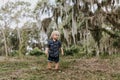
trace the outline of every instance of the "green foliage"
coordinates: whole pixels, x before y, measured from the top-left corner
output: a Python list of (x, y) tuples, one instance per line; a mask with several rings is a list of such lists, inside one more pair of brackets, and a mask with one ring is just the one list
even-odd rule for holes
[(120, 57), (120, 54), (118, 53), (116, 53), (111, 55), (107, 52), (103, 52), (105, 53), (101, 53), (100, 56), (101, 59), (112, 59), (110, 60), (115, 59)]
[(26, 52), (28, 38), (28, 31), (26, 29), (22, 29), (21, 34), (21, 39), (22, 39), (20, 44), (19, 45), (19, 52), (20, 54), (24, 54), (25, 56), (25, 54), (27, 51)]
[(110, 57), (108, 56), (110, 56), (108, 52), (105, 52), (100, 54), (100, 58), (105, 59)]
[(73, 46), (70, 47), (65, 49), (64, 51), (65, 55), (72, 55), (72, 57), (74, 53), (75, 54), (79, 52), (80, 51), (80, 47), (78, 46), (73, 45)]
[(115, 39), (113, 43), (113, 46), (117, 48), (119, 48), (120, 46), (120, 41), (119, 43), (120, 39)]
[(43, 54), (44, 54), (44, 52), (40, 50), (40, 49), (36, 47), (37, 48), (34, 48), (31, 52), (30, 50), (30, 55), (35, 56), (39, 56)]
[(8, 55), (13, 56), (18, 56), (19, 54), (18, 50), (14, 50)]
[(85, 54), (85, 57), (88, 58), (95, 57), (97, 54), (97, 52), (95, 48), (91, 50), (92, 51), (87, 54)]
[(12, 47), (13, 45), (13, 49), (16, 50), (19, 48), (19, 40), (17, 36), (17, 30), (16, 29), (10, 34), (12, 35), (9, 35), (8, 39), (9, 37), (9, 42)]
[(91, 32), (92, 36), (95, 41), (96, 43), (97, 41), (98, 47), (100, 45), (100, 41), (103, 35), (102, 36), (102, 32), (98, 27), (96, 28)]
[[(15, 2), (8, 2), (5, 4), (1, 6), (0, 12), (0, 27), (1, 25), (0, 34), (0, 54), (3, 55), (6, 51), (6, 53), (11, 51), (8, 50), (12, 49), (13, 50), (18, 50), (20, 55), (26, 54), (27, 50), (26, 51), (27, 46), (36, 47), (41, 47), (45, 46), (43, 42), (40, 40), (46, 40), (48, 38), (43, 38), (42, 34), (44, 34), (49, 38), (50, 35), (53, 30), (57, 30), (59, 31), (61, 35), (60, 37), (62, 44), (65, 44), (65, 47), (71, 45), (73, 45), (75, 41), (77, 44), (75, 45), (79, 45), (79, 43), (83, 46), (79, 48), (75, 46), (72, 46), (64, 50), (66, 55), (72, 55), (77, 57), (81, 57), (85, 55), (88, 56), (93, 57), (91, 56), (96, 56), (96, 52), (95, 51), (91, 52), (91, 51), (96, 44), (97, 42), (98, 50), (101, 46), (103, 49), (105, 45), (110, 51), (112, 47), (112, 49), (116, 49), (116, 51), (112, 51), (117, 53), (119, 52), (120, 42), (119, 44), (120, 38), (120, 30), (119, 26), (120, 20), (120, 14), (119, 16), (120, 11), (119, 6), (114, 6), (111, 11), (107, 11), (110, 13), (105, 15), (106, 11), (101, 8), (107, 6), (113, 7), (111, 6), (117, 3), (112, 1), (114, 0), (102, 0), (100, 4), (98, 0), (94, 1), (82, 0), (80, 1), (76, 0), (72, 0), (73, 5), (70, 4), (71, 0), (60, 0), (55, 0), (55, 2), (52, 6), (50, 0), (40, 0), (36, 3), (36, 7), (33, 8), (35, 9), (30, 9), (30, 5), (32, 5), (28, 2), (20, 1), (19, 0)], [(34, 51), (30, 51), (31, 55), (40, 55), (44, 52), (42, 52), (38, 50), (32, 50)], [(98, 5), (98, 7), (94, 12), (89, 8), (91, 8), (89, 4), (94, 5)], [(24, 16), (26, 18), (26, 22), (21, 25), (21, 28), (18, 27), (19, 23), (22, 23), (21, 18), (22, 20)], [(40, 15), (44, 15), (45, 14), (49, 15), (49, 17), (42, 20), (41, 19)], [(11, 28), (13, 22), (16, 26), (16, 28)], [(16, 51), (14, 51), (9, 55), (16, 55)], [(85, 4), (84, 5), (76, 4), (79, 3), (77, 2)], [(50, 15), (51, 11), (53, 14), (53, 16)], [(38, 42), (39, 43), (34, 43), (34, 40)], [(18, 8), (20, 9), (16, 11), (17, 7)], [(110, 8), (106, 7), (106, 10)], [(84, 51), (80, 49), (84, 48)], [(104, 50), (100, 52), (104, 53)], [(101, 56), (105, 56), (107, 54), (105, 54)], [(6, 48), (5, 50), (5, 46), (7, 46)], [(118, 1), (120, 0), (115, 0)], [(112, 5), (110, 4), (113, 3)], [(5, 35), (2, 34), (4, 33)]]
[(87, 54), (86, 53), (81, 51), (81, 52), (74, 54), (74, 58), (81, 58), (86, 56)]

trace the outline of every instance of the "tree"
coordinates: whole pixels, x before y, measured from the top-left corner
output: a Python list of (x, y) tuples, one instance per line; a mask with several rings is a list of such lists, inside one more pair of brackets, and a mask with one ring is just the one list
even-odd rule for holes
[[(90, 0), (92, 1), (86, 0), (55, 0), (55, 4), (57, 5), (53, 5), (49, 4), (49, 1), (39, 2), (36, 7), (38, 11), (47, 12), (47, 14), (50, 14), (49, 10), (52, 8), (51, 13), (53, 13), (53, 16), (49, 18), (53, 19), (51, 18), (55, 19), (53, 20), (57, 25), (57, 29), (62, 31), (64, 35), (61, 37), (65, 37), (61, 40), (67, 41), (67, 46), (72, 45), (77, 43), (82, 42), (84, 48), (86, 52), (90, 51), (90, 47), (89, 47), (88, 47), (90, 43), (89, 40), (93, 38), (95, 42), (94, 46), (90, 46), (93, 47), (94, 47), (97, 53), (98, 56), (100, 54), (98, 53), (104, 52), (104, 48), (106, 53), (107, 49), (105, 47), (109, 48), (107, 52), (114, 53), (115, 50), (116, 52), (116, 49), (111, 52), (110, 49), (115, 47), (112, 44), (114, 43), (113, 40), (118, 38), (120, 37), (115, 34), (117, 30), (118, 33), (119, 31), (119, 7), (117, 2), (120, 2), (117, 0), (100, 0), (102, 1), (94, 0)], [(104, 42), (102, 42), (103, 36), (107, 36), (105, 35), (108, 35), (107, 42), (111, 42), (110, 43), (103, 46)], [(59, 19), (60, 19), (62, 24), (59, 24)], [(47, 21), (47, 20), (43, 22), (46, 23)], [(107, 29), (110, 28), (110, 30)], [(112, 45), (111, 46), (111, 47), (108, 46)], [(44, 3), (43, 5), (41, 4)], [(117, 38), (114, 37), (116, 36)], [(112, 30), (112, 34), (111, 32)], [(80, 36), (80, 40), (79, 38)], [(67, 39), (65, 40), (63, 39)], [(104, 32), (104, 35), (103, 34)]]
[[(7, 27), (3, 26), (5, 31), (4, 32), (6, 36), (4, 37), (2, 35), (1, 39), (6, 37), (6, 43), (5, 41), (4, 45), (11, 47), (12, 50), (14, 49), (18, 49), (20, 54), (24, 54), (27, 52), (26, 49), (27, 46), (31, 46), (32, 48), (36, 47), (43, 48), (46, 43), (47, 39), (49, 38), (50, 34), (53, 30), (57, 30), (61, 32), (61, 38), (60, 38), (62, 41), (64, 46), (69, 48), (72, 45), (78, 46), (78, 45), (82, 48), (85, 53), (91, 53), (96, 52), (96, 55), (100, 56), (100, 53), (106, 53), (110, 54), (115, 53), (119, 53), (119, 49), (120, 45), (119, 43), (120, 37), (120, 16), (119, 1), (117, 0), (53, 0), (56, 2), (52, 3), (51, 4), (49, 0), (45, 0), (43, 1), (38, 1), (38, 2), (34, 10), (29, 9), (30, 4), (26, 2), (23, 2), (19, 1), (15, 3), (11, 2), (9, 2), (3, 6), (2, 6), (0, 15), (0, 19), (6, 26)], [(9, 28), (7, 28), (11, 26), (11, 23), (15, 23), (16, 27), (15, 29)], [(16, 40), (15, 44), (9, 39)], [(11, 51), (10, 49), (5, 49), (9, 52)], [(22, 23), (21, 27), (19, 25)], [(15, 46), (19, 46), (17, 47), (15, 48)], [(26, 19), (26, 21), (23, 20)]]
[[(19, 1), (15, 3), (11, 2), (6, 3), (3, 7), (2, 5), (1, 12), (2, 12), (1, 15), (1, 19), (2, 17), (1, 22), (2, 20), (5, 24), (5, 27), (9, 27), (9, 29), (13, 22), (13, 24), (17, 26), (13, 26), (16, 27), (17, 33), (18, 41), (14, 42), (16, 43), (20, 43), (17, 45), (19, 46), (18, 51), (19, 49), (20, 56), (22, 54), (21, 51), (20, 47), (23, 45), (22, 43), (20, 27), (23, 27), (18, 25), (22, 22), (24, 24), (22, 20), (26, 19), (30, 19), (33, 18), (33, 17), (30, 11), (32, 10), (29, 9), (30, 3), (26, 2), (23, 2)], [(9, 36), (14, 36), (15, 37), (13, 32), (8, 32), (8, 36), (11, 35)], [(13, 47), (12, 47), (13, 51), (15, 49), (16, 49), (18, 48), (14, 48), (13, 50)], [(16, 46), (16, 45), (17, 44), (13, 45)], [(5, 30), (7, 30), (6, 28)], [(13, 39), (12, 37), (11, 39)], [(11, 42), (10, 44), (12, 44)], [(6, 44), (7, 46), (7, 43)]]

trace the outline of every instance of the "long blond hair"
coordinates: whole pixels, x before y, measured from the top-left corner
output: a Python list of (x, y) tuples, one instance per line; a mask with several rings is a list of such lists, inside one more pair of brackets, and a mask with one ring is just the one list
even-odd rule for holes
[(52, 32), (50, 38), (51, 40), (53, 37), (53, 35), (57, 34), (57, 35), (61, 36), (60, 35), (59, 31), (56, 31), (56, 30)]

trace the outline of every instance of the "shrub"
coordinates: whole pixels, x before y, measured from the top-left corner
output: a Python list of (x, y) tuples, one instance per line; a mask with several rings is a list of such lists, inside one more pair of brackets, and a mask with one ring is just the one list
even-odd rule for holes
[(72, 55), (73, 57), (73, 54), (79, 53), (80, 49), (80, 47), (74, 45), (70, 47), (65, 49), (64, 51), (65, 55)]
[(119, 44), (120, 39), (117, 39), (113, 41), (113, 46), (117, 48), (119, 48), (120, 46), (120, 42)]
[(104, 59), (109, 58), (110, 54), (109, 56), (109, 52), (105, 52), (100, 54), (100, 58)]
[(85, 52), (80, 52), (76, 54), (74, 54), (74, 58), (81, 58), (87, 55)]
[(40, 49), (36, 47), (36, 49), (35, 47), (32, 51), (31, 50), (29, 54), (33, 56), (39, 56), (43, 54), (44, 54), (44, 52), (40, 50)]
[(14, 50), (8, 55), (13, 56), (18, 56), (19, 54), (18, 50)]

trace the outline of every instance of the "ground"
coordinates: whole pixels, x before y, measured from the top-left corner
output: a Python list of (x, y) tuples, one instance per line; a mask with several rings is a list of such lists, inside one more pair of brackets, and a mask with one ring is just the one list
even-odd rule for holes
[(78, 59), (71, 57), (62, 57), (60, 63), (60, 70), (57, 71), (53, 70), (48, 70), (46, 69), (47, 61), (45, 56), (35, 57), (31, 56), (27, 56), (22, 58), (16, 57), (0, 57), (0, 80), (120, 80), (120, 57), (112, 58), (102, 59), (97, 57), (87, 58), (76, 58)]

